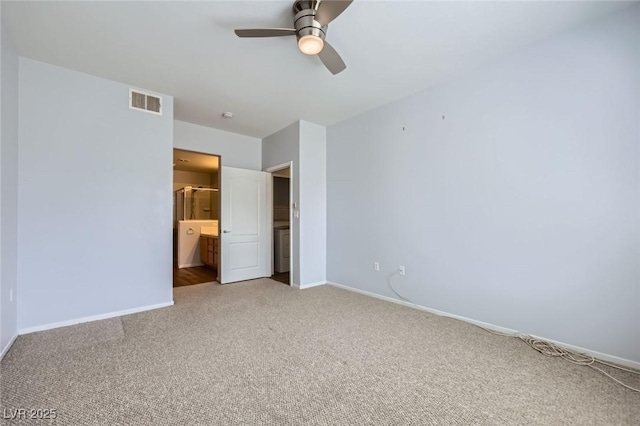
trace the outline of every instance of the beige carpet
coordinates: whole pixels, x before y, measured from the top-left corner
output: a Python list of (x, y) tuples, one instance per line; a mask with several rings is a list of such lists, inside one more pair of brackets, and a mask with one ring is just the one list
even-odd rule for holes
[[(19, 337), (1, 364), (0, 387), (3, 412), (17, 408), (57, 410), (57, 421), (42, 424), (105, 425), (227, 425), (231, 424), (408, 425), (469, 425), (564, 424), (583, 425), (640, 424), (640, 396), (625, 389), (593, 370), (542, 356), (519, 341), (493, 335), (467, 324), (327, 286), (299, 291), (267, 279), (227, 285), (204, 284), (174, 289), (176, 306), (114, 319)], [(639, 379), (620, 374), (632, 385), (639, 386)], [(4, 419), (5, 424), (21, 423)]]

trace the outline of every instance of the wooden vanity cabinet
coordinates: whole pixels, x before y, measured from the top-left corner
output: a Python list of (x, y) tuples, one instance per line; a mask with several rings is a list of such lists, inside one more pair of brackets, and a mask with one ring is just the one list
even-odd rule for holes
[(218, 238), (213, 236), (201, 235), (200, 240), (200, 254), (201, 262), (211, 267), (217, 268), (218, 264)]

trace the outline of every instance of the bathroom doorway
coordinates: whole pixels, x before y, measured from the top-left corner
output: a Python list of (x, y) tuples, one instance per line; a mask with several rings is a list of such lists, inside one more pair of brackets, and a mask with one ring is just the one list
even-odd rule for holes
[(218, 243), (220, 210), (220, 180), (221, 168), (220, 156), (178, 149), (174, 149), (173, 159), (173, 286), (176, 287), (218, 281), (220, 252)]
[(273, 209), (272, 213), (273, 221), (273, 274), (270, 278), (291, 286), (292, 278), (292, 241), (291, 237), (292, 201), (291, 166), (288, 162), (287, 164), (275, 170), (269, 170), (272, 174), (272, 180), (273, 196), (272, 203)]

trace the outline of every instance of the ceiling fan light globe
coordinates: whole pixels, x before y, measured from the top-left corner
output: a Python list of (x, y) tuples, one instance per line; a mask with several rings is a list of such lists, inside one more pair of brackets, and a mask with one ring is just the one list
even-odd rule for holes
[(320, 37), (313, 35), (304, 35), (298, 40), (298, 44), (299, 50), (303, 53), (307, 55), (315, 55), (321, 52), (324, 46), (324, 41)]

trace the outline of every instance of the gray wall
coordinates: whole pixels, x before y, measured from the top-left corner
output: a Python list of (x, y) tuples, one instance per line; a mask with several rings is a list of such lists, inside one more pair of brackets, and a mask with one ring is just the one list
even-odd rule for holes
[[(0, 353), (3, 353), (9, 342), (17, 333), (17, 235), (18, 221), (17, 216), (18, 194), (18, 83), (19, 62), (16, 51), (6, 30), (1, 27), (1, 114), (0, 159), (1, 163), (0, 172), (1, 191), (0, 206)], [(13, 301), (9, 298), (12, 291)]]
[(274, 177), (273, 182), (273, 192), (274, 206), (289, 206), (289, 183), (290, 179), (282, 177)]
[[(293, 161), (291, 171), (293, 200), (292, 198), (291, 203), (299, 204), (300, 200), (300, 170), (299, 155), (300, 123), (299, 121), (267, 137), (262, 140), (262, 170), (288, 162)], [(293, 222), (289, 225), (292, 231), (293, 273), (291, 277), (291, 281), (293, 285), (300, 285), (300, 220), (294, 217)]]
[(18, 268), (19, 290), (18, 325), (21, 330), (80, 318), (172, 302), (172, 203), (171, 186), (173, 123), (173, 98), (163, 95), (163, 116), (133, 110), (128, 107), (129, 86), (20, 57), (20, 119), (18, 230), (19, 253)]
[(326, 263), (327, 195), (326, 166), (326, 127), (301, 120), (300, 125), (300, 144), (299, 148), (300, 168), (300, 216), (301, 228), (300, 241), (301, 269), (301, 285), (322, 284), (326, 283)]
[(291, 173), (293, 181), (293, 199), (291, 203), (297, 202), (300, 218), (294, 218), (291, 226), (294, 231), (292, 240), (294, 257), (293, 283), (302, 287), (326, 282), (326, 127), (303, 121), (299, 121), (264, 139), (262, 150), (262, 165), (264, 170), (289, 161), (294, 161)]
[(202, 126), (175, 120), (174, 125), (174, 147), (187, 150), (211, 154), (221, 155), (221, 166), (225, 166), (256, 170), (261, 170), (261, 139), (251, 137)]
[[(640, 10), (637, 6), (616, 17), (571, 31), (471, 74), (330, 127), (328, 131), (328, 280), (393, 298), (386, 282), (399, 264), (406, 265), (407, 277), (394, 277), (395, 286), (406, 298), (423, 306), (544, 337), (640, 363), (640, 163)], [(372, 270), (373, 261), (381, 262), (381, 272)]]

